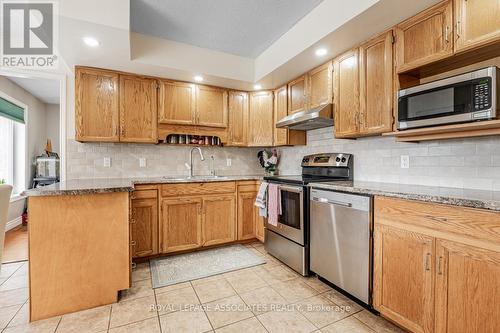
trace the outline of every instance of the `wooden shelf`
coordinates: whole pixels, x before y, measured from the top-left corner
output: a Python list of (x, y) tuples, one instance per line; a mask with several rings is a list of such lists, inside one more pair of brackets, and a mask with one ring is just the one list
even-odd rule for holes
[(500, 135), (500, 120), (490, 120), (488, 121), (480, 121), (469, 123), (448, 125), (423, 128), (398, 131), (382, 134), (385, 136), (395, 136), (397, 141), (402, 142), (413, 142), (448, 139), (485, 136), (494, 135)]
[(158, 143), (161, 145), (172, 146), (186, 146), (203, 147), (221, 147), (224, 145), (210, 145), (200, 144), (196, 144), (188, 143), (190, 144), (184, 143), (169, 143), (162, 142)]

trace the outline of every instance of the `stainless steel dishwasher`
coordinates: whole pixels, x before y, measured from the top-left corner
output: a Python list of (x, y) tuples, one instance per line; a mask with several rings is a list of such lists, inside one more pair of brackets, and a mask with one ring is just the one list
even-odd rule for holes
[(332, 191), (315, 189), (312, 184), (310, 199), (310, 270), (365, 303), (371, 306), (371, 290), (372, 238), (372, 201), (371, 197), (341, 193)]

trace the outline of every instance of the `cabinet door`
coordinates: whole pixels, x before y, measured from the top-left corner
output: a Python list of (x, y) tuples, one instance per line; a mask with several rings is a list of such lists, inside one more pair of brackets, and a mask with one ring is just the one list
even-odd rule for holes
[(229, 195), (209, 196), (203, 198), (203, 220), (202, 224), (203, 236), (203, 246), (206, 246), (231, 242), (236, 240), (236, 216), (235, 212), (236, 208), (235, 194), (227, 194)]
[(307, 77), (308, 76), (304, 75), (288, 83), (288, 114), (292, 114), (298, 112), (306, 110), (307, 106)]
[(201, 126), (226, 128), (228, 124), (228, 94), (226, 90), (218, 88), (198, 85), (196, 87), (196, 109), (197, 125)]
[(158, 253), (158, 206), (156, 198), (151, 198), (149, 199), (133, 199), (132, 202), (131, 232), (132, 252), (132, 258), (154, 255)]
[(75, 91), (76, 91), (75, 102), (75, 116), (76, 140), (81, 141), (96, 141), (119, 142), (119, 75), (115, 73), (98, 70), (82, 68), (76, 68)]
[(255, 225), (256, 225), (255, 230), (255, 234), (256, 238), (262, 242), (266, 241), (265, 240), (265, 229), (264, 225), (265, 223), (265, 219), (257, 214), (256, 218), (256, 222)]
[(274, 146), (283, 146), (288, 144), (288, 129), (284, 128), (276, 128), (275, 125), (278, 121), (282, 119), (288, 115), (287, 102), (287, 86), (284, 86), (274, 91)]
[(361, 46), (359, 50), (360, 70), (360, 132), (365, 135), (378, 134), (391, 131), (393, 123), (393, 87), (392, 30), (369, 41)]
[(457, 52), (462, 51), (485, 44), (494, 42), (500, 39), (500, 1), (496, 0), (455, 0), (455, 10), (456, 30), (455, 48)]
[(332, 103), (333, 95), (333, 88), (332, 84), (333, 78), (333, 65), (331, 61), (309, 72), (309, 104), (308, 108), (315, 108), (321, 105), (325, 104)]
[(397, 72), (403, 72), (447, 57), (453, 54), (453, 33), (452, 0), (441, 3), (422, 12), (400, 24), (396, 28), (396, 52)]
[(419, 234), (377, 224), (375, 228), (374, 253), (374, 307), (383, 315), (413, 332), (432, 332), (434, 321), (434, 290), (433, 286), (434, 276), (434, 238)]
[(244, 146), (247, 144), (248, 126), (248, 93), (244, 92), (234, 91), (229, 91), (229, 119), (230, 145), (235, 146)]
[(249, 106), (249, 139), (248, 146), (272, 146), (273, 142), (273, 91), (261, 91), (259, 92), (251, 92), (249, 98), (250, 99)]
[(436, 246), (437, 267), (436, 282), (436, 332), (461, 333), (488, 332), (492, 333), (497, 332), (500, 326), (500, 253), (481, 249), (449, 241), (438, 240)]
[(334, 60), (334, 116), (335, 136), (340, 138), (343, 137), (353, 137), (359, 134), (359, 79), (358, 48), (344, 54)]
[(202, 217), (201, 213), (202, 205), (202, 198), (178, 198), (176, 199), (162, 199), (161, 204), (161, 216), (160, 231), (161, 251), (164, 253), (179, 251), (197, 248), (202, 245), (202, 227), (201, 229)]
[(254, 205), (257, 194), (257, 192), (244, 192), (238, 194), (238, 240), (243, 240), (255, 238), (255, 234), (256, 222), (258, 215), (258, 208)]
[(120, 142), (132, 142), (155, 143), (158, 141), (157, 134), (157, 83), (154, 79), (132, 76), (120, 75)]
[(159, 108), (158, 122), (164, 124), (169, 124), (192, 125), (195, 123), (195, 85), (190, 83), (177, 82), (161, 80), (159, 83), (160, 87)]

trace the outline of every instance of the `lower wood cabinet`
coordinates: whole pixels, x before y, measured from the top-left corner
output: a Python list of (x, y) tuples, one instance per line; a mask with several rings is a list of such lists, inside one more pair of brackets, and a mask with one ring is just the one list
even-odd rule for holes
[(203, 242), (203, 246), (213, 245), (231, 242), (236, 240), (236, 205), (235, 194), (227, 194), (225, 195), (209, 196), (202, 198), (203, 211), (202, 226)]
[(130, 222), (132, 258), (155, 255), (158, 254), (158, 205), (157, 198), (141, 198), (139, 199), (132, 199), (132, 212)]
[(255, 238), (256, 222), (258, 215), (257, 207), (254, 205), (257, 194), (257, 192), (238, 192), (238, 240), (243, 240)]
[(194, 249), (202, 246), (202, 198), (195, 198), (182, 197), (178, 198), (162, 198), (161, 203), (160, 241), (161, 245), (161, 252), (166, 253), (185, 250)]
[(259, 241), (264, 242), (265, 238), (265, 228), (264, 226), (265, 220), (263, 217), (259, 216), (257, 216), (256, 220), (255, 239), (256, 237)]
[(376, 197), (374, 207), (374, 221), (375, 225), (373, 295), (374, 306), (382, 315), (412, 332), (497, 332), (500, 325), (500, 234), (499, 224), (500, 212), (435, 204), (413, 201)]

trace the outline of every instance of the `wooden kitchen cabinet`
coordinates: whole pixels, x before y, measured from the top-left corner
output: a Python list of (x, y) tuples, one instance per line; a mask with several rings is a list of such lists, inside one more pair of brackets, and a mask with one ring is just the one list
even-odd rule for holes
[(393, 45), (392, 41), (393, 35), (391, 30), (366, 42), (360, 46), (359, 50), (360, 88), (360, 133), (363, 135), (374, 135), (392, 131), (393, 124)]
[(161, 215), (160, 232), (161, 252), (166, 253), (194, 249), (202, 246), (202, 197), (179, 197), (177, 198), (163, 198), (161, 201)]
[[(132, 212), (130, 222), (130, 226), (132, 250), (132, 258), (148, 256), (154, 255), (159, 253), (158, 250), (158, 201), (156, 196), (151, 197), (131, 199)], [(149, 191), (153, 193), (157, 191)]]
[[(274, 91), (274, 125), (280, 120), (284, 118), (288, 115), (287, 96), (287, 87), (286, 85)], [(273, 137), (274, 135), (273, 144), (275, 146), (283, 146), (288, 144), (288, 128), (276, 128), (275, 126)]]
[(359, 74), (358, 49), (354, 49), (343, 54), (334, 60), (334, 115), (335, 137), (340, 138), (345, 138), (356, 137), (359, 133)]
[(159, 95), (159, 100), (158, 123), (164, 124), (181, 125), (194, 125), (196, 120), (195, 114), (196, 96), (196, 88), (195, 84), (174, 81), (160, 80), (159, 83), (160, 88)]
[(308, 73), (308, 94), (309, 98), (308, 103), (308, 108), (315, 108), (325, 104), (332, 103), (333, 99), (333, 65), (332, 61), (330, 61), (314, 69)]
[(119, 142), (119, 75), (115, 72), (93, 69), (76, 67), (75, 72), (75, 119), (76, 141)]
[(120, 75), (120, 142), (153, 143), (157, 143), (157, 83), (155, 79), (147, 78), (136, 76)]
[(259, 241), (264, 242), (265, 240), (265, 225), (264, 227), (265, 222), (265, 218), (258, 215), (257, 214), (255, 232), (255, 236)]
[(246, 146), (247, 142), (248, 132), (248, 112), (249, 108), (248, 93), (239, 91), (229, 91), (229, 145), (234, 146)]
[(437, 265), (436, 272), (436, 332), (462, 332), (466, 333), (481, 332), (497, 332), (500, 325), (500, 252), (482, 249), (446, 240), (438, 240), (436, 246)]
[(375, 295), (374, 300), (374, 307), (386, 317), (399, 323), (413, 332), (432, 332), (434, 323), (433, 312), (434, 300), (433, 293), (434, 266), (433, 262), (434, 254), (434, 245), (433, 238), (420, 234), (386, 226), (375, 226), (375, 233), (374, 284)]
[(273, 91), (259, 91), (249, 93), (249, 123), (248, 146), (273, 146), (274, 117), (273, 114)]
[(258, 208), (254, 205), (257, 194), (257, 192), (238, 192), (238, 240), (243, 240), (255, 238), (256, 234), (256, 222), (258, 214)]
[(307, 90), (308, 89), (307, 82), (307, 76), (306, 74), (288, 83), (288, 115), (298, 112), (305, 111), (307, 108), (308, 101)]
[(195, 107), (196, 111), (196, 124), (200, 126), (226, 128), (228, 125), (228, 94), (227, 90), (215, 87), (196, 85), (196, 103)]
[(486, 45), (500, 40), (500, 1), (496, 0), (455, 0), (455, 19), (456, 23), (455, 42), (455, 51), (459, 52), (480, 46)]
[(452, 0), (448, 0), (440, 3), (422, 12), (399, 24), (395, 27), (396, 41), (396, 67), (398, 73), (407, 71), (447, 57), (453, 54), (453, 5)]
[(202, 201), (203, 209), (202, 229), (203, 239), (203, 246), (207, 246), (231, 242), (236, 240), (236, 198), (234, 192), (233, 194), (229, 194), (213, 196), (205, 196)]

